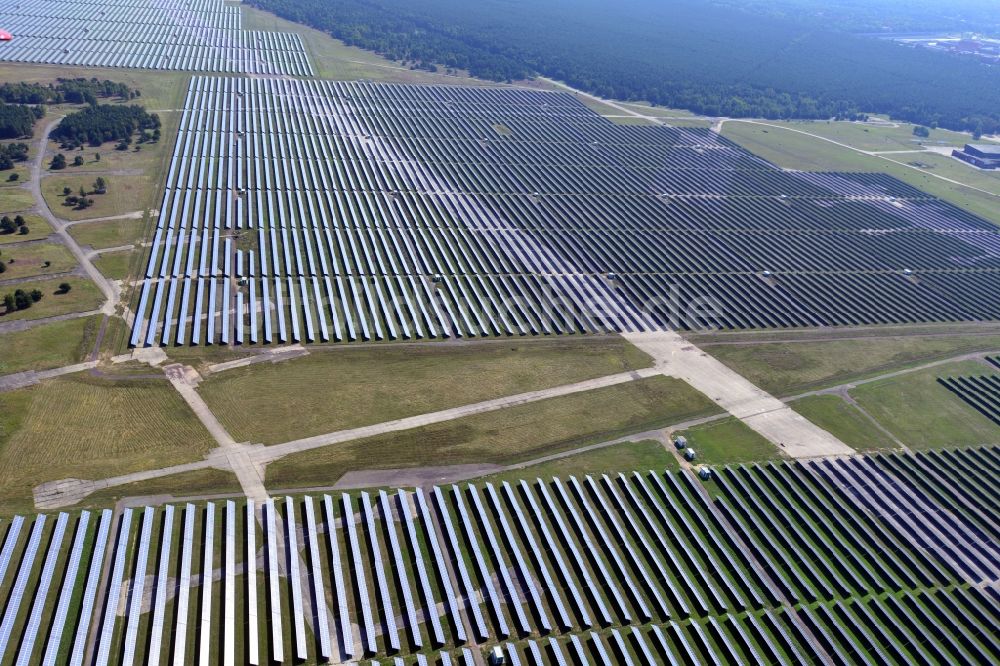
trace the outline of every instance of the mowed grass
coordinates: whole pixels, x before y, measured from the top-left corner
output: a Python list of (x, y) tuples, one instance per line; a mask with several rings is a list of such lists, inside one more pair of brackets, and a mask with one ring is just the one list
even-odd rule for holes
[(689, 446), (696, 451), (695, 464), (715, 464), (744, 463), (782, 459), (782, 454), (778, 448), (739, 420), (733, 417), (723, 419), (691, 428), (676, 434), (686, 436)]
[(31, 507), (33, 487), (42, 482), (66, 478), (98, 479), (199, 460), (214, 446), (213, 440), (175, 390), (164, 380), (110, 381), (92, 377), (88, 372), (47, 381), (26, 389), (0, 394), (0, 411), (3, 415), (0, 445), (0, 509), (7, 511)]
[(4, 334), (0, 346), (0, 375), (15, 373), (30, 370), (41, 370), (60, 367), (82, 362), (92, 349), (103, 318), (102, 314), (85, 317), (41, 325), (25, 331)]
[(95, 249), (101, 249), (131, 245), (138, 242), (144, 234), (145, 224), (144, 219), (136, 218), (124, 218), (99, 222), (86, 222), (75, 224), (69, 228), (69, 232), (78, 243), (91, 246)]
[[(10, 244), (16, 244), (21, 242), (41, 239), (49, 236), (52, 232), (51, 226), (40, 216), (32, 214), (24, 214), (25, 224), (29, 229), (29, 233), (23, 235), (17, 232), (11, 233), (0, 234), (0, 246)], [(4, 194), (3, 190), (0, 190), (0, 198)], [(4, 251), (4, 248), (0, 247), (0, 252)]]
[(94, 194), (87, 196), (95, 202), (91, 207), (82, 210), (65, 204), (64, 188), (68, 187), (76, 195), (82, 186), (86, 192), (91, 192), (97, 174), (74, 175), (70, 172), (62, 171), (55, 175), (50, 175), (43, 180), (42, 193), (48, 205), (56, 216), (69, 220), (85, 220), (120, 215), (137, 211), (142, 211), (152, 206), (152, 193), (148, 185), (149, 176), (107, 176), (108, 190), (105, 194)]
[(549, 340), (467, 345), (443, 344), (315, 351), (304, 357), (275, 364), (262, 363), (208, 377), (199, 387), (199, 392), (236, 440), (270, 444), (381, 422), (650, 366), (651, 358), (622, 339), (610, 337), (567, 341)]
[(134, 253), (127, 251), (121, 251), (102, 254), (94, 261), (95, 267), (104, 275), (108, 278), (114, 280), (123, 280), (128, 277)]
[(849, 382), (971, 352), (1000, 350), (1000, 336), (957, 336), (902, 336), (826, 341), (703, 345), (702, 349), (768, 392), (779, 395), (788, 395)]
[(49, 242), (37, 243), (14, 245), (8, 245), (0, 248), (0, 261), (6, 265), (6, 271), (0, 275), (0, 280), (5, 280), (38, 276), (72, 271), (77, 265), (75, 258), (63, 245)]
[(937, 382), (937, 378), (943, 376), (977, 375), (990, 373), (986, 367), (973, 361), (945, 365), (898, 377), (869, 383), (852, 390), (851, 394), (859, 404), (881, 424), (908, 447), (915, 450), (1000, 443), (1000, 428)]
[(413, 429), (322, 448), (286, 457), (267, 467), (266, 481), (271, 487), (284, 488), (299, 486), (331, 485), (346, 472), (352, 470), (480, 463), (511, 464), (666, 426), (700, 416), (717, 413), (717, 408), (709, 399), (679, 379), (656, 376), (622, 384), (544, 400)]
[[(1000, 226), (1000, 197), (985, 193), (935, 177), (931, 172), (896, 162), (898, 155), (881, 157), (864, 154), (813, 136), (775, 126), (763, 126), (744, 122), (728, 121), (723, 128), (723, 136), (781, 167), (809, 171), (855, 171), (887, 173), (925, 192), (994, 223)], [(919, 159), (924, 153), (914, 154), (909, 157)]]
[[(78, 312), (84, 312), (99, 309), (105, 300), (99, 289), (88, 279), (73, 276), (21, 283), (11, 287), (0, 287), (0, 294), (10, 293), (15, 289), (23, 289), (30, 292), (35, 289), (42, 291), (43, 299), (34, 303), (29, 309), (7, 312), (0, 307), (0, 323), (8, 321), (27, 319), (37, 319)], [(72, 287), (70, 293), (58, 293), (59, 287), (64, 281)]]
[(789, 405), (792, 409), (818, 426), (829, 432), (846, 444), (860, 451), (879, 451), (894, 450), (899, 448), (893, 440), (877, 427), (862, 412), (838, 395), (817, 395), (796, 400)]
[(917, 154), (907, 154), (887, 155), (886, 158), (904, 165), (917, 166), (922, 170), (928, 173), (953, 179), (977, 188), (984, 189), (1000, 197), (1000, 174), (996, 171), (988, 171), (977, 169), (952, 157), (930, 152), (924, 152)]
[[(807, 132), (866, 151), (924, 150), (924, 146), (960, 146), (972, 141), (971, 135), (942, 129), (932, 129), (928, 138), (918, 137), (913, 134), (914, 125), (906, 123), (867, 123), (844, 121), (765, 121), (770, 125)], [(914, 154), (906, 157), (917, 158), (921, 157)]]
[(5, 214), (12, 214), (27, 210), (35, 206), (35, 201), (30, 191), (20, 187), (4, 187), (0, 189), (0, 213)]
[(627, 442), (580, 453), (555, 460), (483, 477), (473, 482), (478, 484), (488, 482), (496, 484), (506, 481), (513, 483), (522, 479), (532, 481), (537, 478), (548, 479), (555, 477), (613, 475), (635, 471), (655, 470), (659, 472), (666, 470), (677, 470), (680, 466), (676, 457), (670, 452), (666, 450), (661, 442), (654, 440), (643, 440), (636, 442)]
[(131, 483), (102, 490), (87, 497), (79, 506), (84, 507), (103, 507), (112, 505), (123, 498), (150, 496), (193, 497), (216, 494), (234, 494), (243, 492), (238, 480), (232, 472), (213, 469), (206, 469), (170, 475), (146, 481)]

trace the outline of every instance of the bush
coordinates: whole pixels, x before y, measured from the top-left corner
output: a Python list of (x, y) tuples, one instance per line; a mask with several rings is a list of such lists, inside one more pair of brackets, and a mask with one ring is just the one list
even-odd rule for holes
[(28, 235), (30, 232), (30, 228), (25, 225), (20, 227), (19, 228), (18, 233), (21, 235)]
[(57, 293), (61, 294), (65, 294), (71, 291), (72, 286), (69, 282), (63, 282), (59, 285)]
[(50, 169), (55, 170), (61, 170), (66, 168), (67, 164), (65, 156), (61, 153), (54, 156), (50, 164)]
[(17, 227), (15, 223), (10, 217), (5, 215), (0, 220), (0, 233), (4, 233), (7, 234), (15, 232)]
[(78, 155), (74, 158), (73, 165), (73, 166), (80, 167), (78, 166), (83, 166), (84, 162), (84, 160), (82, 156)]
[(914, 136), (924, 138), (928, 138), (930, 135), (930, 129), (924, 126), (918, 125), (914, 127), (912, 132)]
[(15, 182), (19, 180), (19, 174), (17, 173), (13, 173), (9, 175), (8, 180), (10, 182)]

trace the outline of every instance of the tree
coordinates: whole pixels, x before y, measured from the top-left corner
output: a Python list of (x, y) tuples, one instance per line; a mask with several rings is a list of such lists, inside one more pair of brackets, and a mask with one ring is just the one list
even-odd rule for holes
[(97, 194), (105, 194), (107, 190), (107, 184), (103, 177), (97, 177), (93, 185), (94, 191)]
[(11, 313), (17, 310), (15, 296), (9, 293), (4, 296), (3, 302), (6, 313)]
[(14, 219), (14, 224), (19, 227), (20, 227), (24, 226), (26, 222), (25, 218), (21, 215), (16, 215)]
[(22, 289), (17, 289), (14, 293), (15, 310), (22, 310), (30, 308), (32, 303), (34, 302), (30, 294)]
[(53, 170), (61, 170), (66, 168), (67, 164), (65, 156), (61, 153), (54, 156), (50, 164), (50, 168)]
[(100, 162), (101, 158), (101, 154), (99, 153), (95, 153), (94, 158), (95, 162)]
[(15, 182), (19, 180), (19, 174), (17, 173), (11, 173), (8, 178), (9, 183), (10, 182)]
[(20, 227), (18, 233), (21, 235), (27, 235), (31, 232), (28, 226), (25, 225)]
[(81, 185), (79, 189), (79, 196), (84, 199), (87, 195), (85, 188)]
[(71, 283), (65, 282), (61, 282), (58, 288), (58, 293), (65, 294), (71, 291), (72, 287)]
[(33, 289), (29, 295), (32, 302), (36, 302), (40, 301), (43, 297), (43, 293), (37, 289)]
[(4, 273), (7, 269), (6, 264), (2, 261), (0, 261), (0, 274)]
[(84, 160), (82, 156), (78, 155), (74, 158), (73, 165), (74, 166), (83, 166), (84, 162)]
[(63, 189), (63, 195), (66, 196), (70, 196), (72, 192), (71, 188), (67, 186), (66, 185)]
[(930, 128), (920, 125), (914, 126), (912, 133), (915, 136), (923, 138), (928, 138), (930, 135)]
[(3, 216), (0, 220), (0, 233), (5, 233), (7, 234), (12, 233), (16, 230), (16, 226), (13, 220), (8, 216)]

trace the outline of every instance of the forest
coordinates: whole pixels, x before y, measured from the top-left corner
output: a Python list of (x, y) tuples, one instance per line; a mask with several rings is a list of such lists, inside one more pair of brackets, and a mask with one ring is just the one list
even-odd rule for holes
[(646, 102), (713, 115), (772, 118), (849, 118), (864, 113), (880, 113), (922, 125), (989, 133), (1000, 131), (1000, 68), (971, 58), (923, 50), (825, 28), (819, 21), (802, 21), (694, 0), (478, 0), (338, 0), (248, 0), (248, 4), (324, 31), (345, 42), (424, 69), (443, 67), (465, 70), (478, 77), (507, 82), (542, 74), (603, 97)]
[(132, 89), (125, 84), (105, 80), (78, 78), (70, 79), (60, 78), (53, 84), (47, 84), (16, 82), (8, 82), (0, 83), (0, 101), (8, 103), (29, 104), (33, 105), (70, 103), (75, 104), (96, 104), (99, 98), (110, 98), (133, 99), (139, 96), (139, 91)]
[(7, 104), (0, 102), (0, 139), (10, 139), (31, 136), (35, 121), (44, 116), (45, 111), (43, 107), (18, 104)]
[(157, 115), (147, 113), (143, 107), (136, 105), (96, 105), (70, 114), (63, 118), (51, 134), (52, 139), (59, 142), (66, 148), (71, 149), (86, 143), (92, 146), (98, 146), (107, 141), (130, 142), (133, 134), (138, 131), (155, 130), (160, 127), (160, 120)]

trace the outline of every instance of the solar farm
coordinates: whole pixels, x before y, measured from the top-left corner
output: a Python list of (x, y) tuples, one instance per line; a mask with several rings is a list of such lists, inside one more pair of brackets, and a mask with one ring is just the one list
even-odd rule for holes
[(691, 471), (494, 483), (274, 499), (261, 504), (230, 500), (110, 512), (15, 518), (2, 525), (0, 655), (7, 664), (252, 664), (376, 660), (434, 664), (473, 663), (473, 656), (500, 644), (513, 664), (624, 664), (677, 663), (993, 664), (1000, 658), (1000, 528), (996, 523), (1000, 493), (1000, 448), (988, 448), (717, 468), (713, 483), (705, 484)]
[(241, 8), (220, 0), (19, 0), (0, 5), (0, 24), (15, 38), (0, 44), (0, 61), (102, 67), (311, 76), (313, 72), (298, 34), (260, 31), (244, 31), (241, 26)]
[(568, 94), (524, 90), (323, 81), (196, 77), (191, 83), (137, 310), (131, 345), (233, 344), (542, 335), (714, 327), (728, 329), (875, 324), (996, 319), (1000, 313), (998, 274), (1000, 239), (993, 225), (885, 175), (793, 172), (780, 170), (706, 129), (614, 125)]

